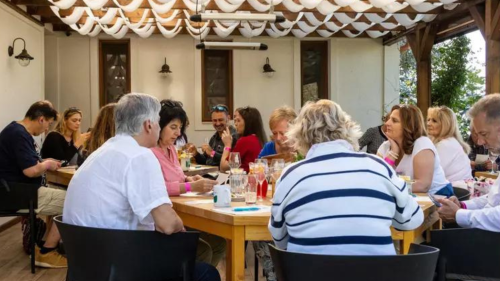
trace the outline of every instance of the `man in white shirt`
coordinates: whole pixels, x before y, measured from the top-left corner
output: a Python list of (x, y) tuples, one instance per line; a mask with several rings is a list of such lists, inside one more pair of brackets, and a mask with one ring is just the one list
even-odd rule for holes
[[(91, 155), (78, 170), (72, 179), (68, 188), (63, 215), (63, 221), (70, 224), (109, 229), (140, 230), (155, 230), (162, 233), (169, 234), (184, 231), (183, 223), (172, 208), (171, 202), (168, 196), (161, 169), (158, 161), (149, 148), (156, 145), (159, 137), (160, 128), (158, 123), (159, 119), (160, 103), (156, 98), (143, 94), (129, 94), (120, 99), (115, 109), (115, 120), (116, 136), (110, 139)], [(207, 264), (196, 264), (195, 280), (220, 280), (220, 276), (215, 268)]]
[[(497, 180), (487, 195), (460, 203), (456, 197), (452, 197), (449, 199), (443, 199), (439, 200), (443, 205), (439, 210), (440, 217), (446, 222), (455, 222), (462, 227), (467, 228), (477, 228), (492, 231), (500, 232), (500, 204), (499, 181)], [(486, 145), (486, 148), (494, 150), (500, 150), (500, 94), (491, 94), (484, 97), (479, 101), (470, 109), (469, 114), (478, 135), (477, 145)]]

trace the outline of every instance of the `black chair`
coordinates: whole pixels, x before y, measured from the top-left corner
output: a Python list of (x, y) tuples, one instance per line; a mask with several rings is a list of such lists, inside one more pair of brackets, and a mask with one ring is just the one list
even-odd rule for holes
[(369, 280), (384, 281), (432, 281), (434, 277), (436, 265), (439, 253), (439, 249), (427, 246), (412, 244), (410, 249), (410, 253), (406, 255), (376, 256), (341, 256), (308, 254), (288, 252), (276, 248), (272, 245), (269, 245), (272, 258), (278, 281), (328, 280), (333, 281), (365, 281)]
[[(36, 216), (35, 209), (38, 208), (38, 195), (37, 191), (40, 186), (35, 184), (31, 184), (7, 182), (1, 178), (0, 183), (0, 217), (23, 216), (28, 216), (31, 232), (29, 246), (30, 244), (31, 256), (30, 260), (31, 268), (31, 272), (35, 274), (35, 237), (36, 233), (35, 224)], [(28, 212), (20, 211), (21, 209), (28, 210)]]
[(71, 281), (80, 280), (105, 281), (133, 281), (142, 280), (146, 281), (161, 280), (178, 280), (191, 281), (193, 277), (199, 232), (184, 232), (167, 235), (154, 231), (140, 231), (105, 229), (79, 226), (62, 223), (62, 216), (57, 216), (54, 220), (60, 232), (64, 245), (68, 261), (68, 267), (67, 280)]
[(461, 280), (500, 280), (500, 233), (486, 231), (478, 229), (447, 229), (445, 230), (437, 230), (431, 231), (431, 241), (429, 244), (440, 249), (440, 253), (437, 272), (439, 281), (456, 279)]
[(470, 191), (467, 190), (462, 188), (454, 187), (453, 186), (453, 190), (455, 195), (459, 200), (460, 201), (464, 201), (469, 200), (471, 195)]

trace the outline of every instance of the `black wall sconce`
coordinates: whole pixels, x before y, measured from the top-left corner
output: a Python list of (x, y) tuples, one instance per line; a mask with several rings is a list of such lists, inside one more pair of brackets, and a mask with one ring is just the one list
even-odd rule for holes
[(273, 77), (273, 76), (276, 71), (270, 66), (269, 62), (269, 58), (267, 56), (266, 60), (266, 64), (263, 67), (263, 73), (268, 77)]
[(169, 73), (172, 73), (172, 71), (171, 71), (169, 66), (166, 62), (166, 57), (165, 60), (164, 64), (159, 72), (160, 73), (164, 76), (165, 76)]
[(28, 66), (30, 63), (30, 61), (34, 59), (33, 57), (29, 55), (26, 49), (26, 44), (24, 39), (22, 38), (16, 38), (13, 42), (12, 46), (9, 46), (8, 49), (8, 53), (10, 57), (13, 55), (14, 51), (15, 42), (18, 40), (22, 40), (24, 45), (23, 48), (22, 52), (18, 55), (14, 57), (17, 59), (18, 59), (19, 64), (24, 67)]

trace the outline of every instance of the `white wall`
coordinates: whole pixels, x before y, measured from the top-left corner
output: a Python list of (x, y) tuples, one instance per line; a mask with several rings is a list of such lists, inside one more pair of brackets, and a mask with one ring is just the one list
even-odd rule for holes
[[(399, 53), (396, 47), (384, 47), (380, 40), (334, 38), (330, 40), (330, 79), (331, 99), (336, 101), (361, 124), (363, 129), (373, 126), (379, 125), (383, 111), (383, 107), (398, 96), (399, 88), (388, 87), (395, 81), (397, 86), (399, 72)], [(131, 59), (132, 91), (151, 94), (161, 99), (172, 98), (183, 102), (191, 122), (187, 132), (191, 141), (199, 143), (213, 132), (211, 123), (201, 123), (201, 54), (195, 47), (195, 40), (188, 35), (180, 35), (172, 39), (166, 39), (160, 36), (153, 36), (147, 39), (131, 36)], [(256, 107), (261, 111), (266, 128), (271, 110), (284, 104), (300, 109), (300, 41), (292, 37), (276, 39), (262, 37), (252, 40), (268, 44), (269, 51), (233, 51), (234, 108), (248, 105)], [(50, 89), (50, 93), (46, 93), (47, 98), (56, 100), (60, 111), (70, 106), (79, 106), (84, 112), (83, 128), (88, 128), (97, 115), (99, 95), (98, 70), (98, 38), (91, 38), (74, 35), (67, 37), (63, 35), (53, 35), (46, 38), (46, 48), (53, 48), (46, 53), (47, 63), (46, 89)], [(270, 58), (271, 65), (277, 71), (272, 79), (262, 75), (262, 69), (266, 57)], [(163, 77), (158, 74), (165, 57), (173, 73)], [(241, 37), (233, 39), (237, 41), (249, 41)]]
[[(0, 96), (1, 100), (0, 105), (0, 131), (13, 120), (21, 120), (29, 107), (33, 103), (44, 98), (44, 28), (35, 24), (0, 2)], [(26, 42), (26, 48), (29, 54), (34, 57), (29, 66), (25, 67), (20, 66), (17, 59), (13, 58), (23, 50), (23, 43), (20, 39), (16, 43), (13, 56), (9, 57), (7, 52), (8, 46), (12, 46), (13, 40), (18, 37), (23, 38)]]

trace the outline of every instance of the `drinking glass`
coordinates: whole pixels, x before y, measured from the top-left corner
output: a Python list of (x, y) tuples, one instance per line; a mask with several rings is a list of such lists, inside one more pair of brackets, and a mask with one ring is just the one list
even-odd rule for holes
[(262, 193), (263, 185), (263, 183), (266, 178), (266, 168), (264, 164), (262, 163), (257, 163), (255, 168), (254, 169), (254, 170), (257, 180), (259, 183), (258, 201), (263, 201), (263, 197), (264, 197)]
[(246, 185), (245, 200), (245, 201), (247, 205), (251, 205), (256, 204), (257, 198), (257, 185), (258, 181), (255, 174), (251, 174), (247, 176), (247, 180), (248, 184)]
[(233, 170), (239, 168), (241, 165), (241, 160), (239, 152), (231, 152), (229, 158), (229, 166), (231, 170), (231, 173), (233, 173)]
[(276, 187), (276, 182), (279, 178), (285, 166), (285, 162), (284, 159), (274, 159), (272, 160), (271, 169), (270, 168), (273, 181), (274, 187), (273, 185), (274, 190), (273, 188), (274, 191)]
[(489, 152), (489, 159), (492, 164), (491, 170), (490, 172), (491, 174), (495, 174), (494, 167), (496, 160), (497, 159), (499, 155), (498, 151), (496, 151), (492, 149), (490, 149)]
[(206, 137), (204, 139), (204, 144), (210, 145), (209, 144), (210, 138)]

